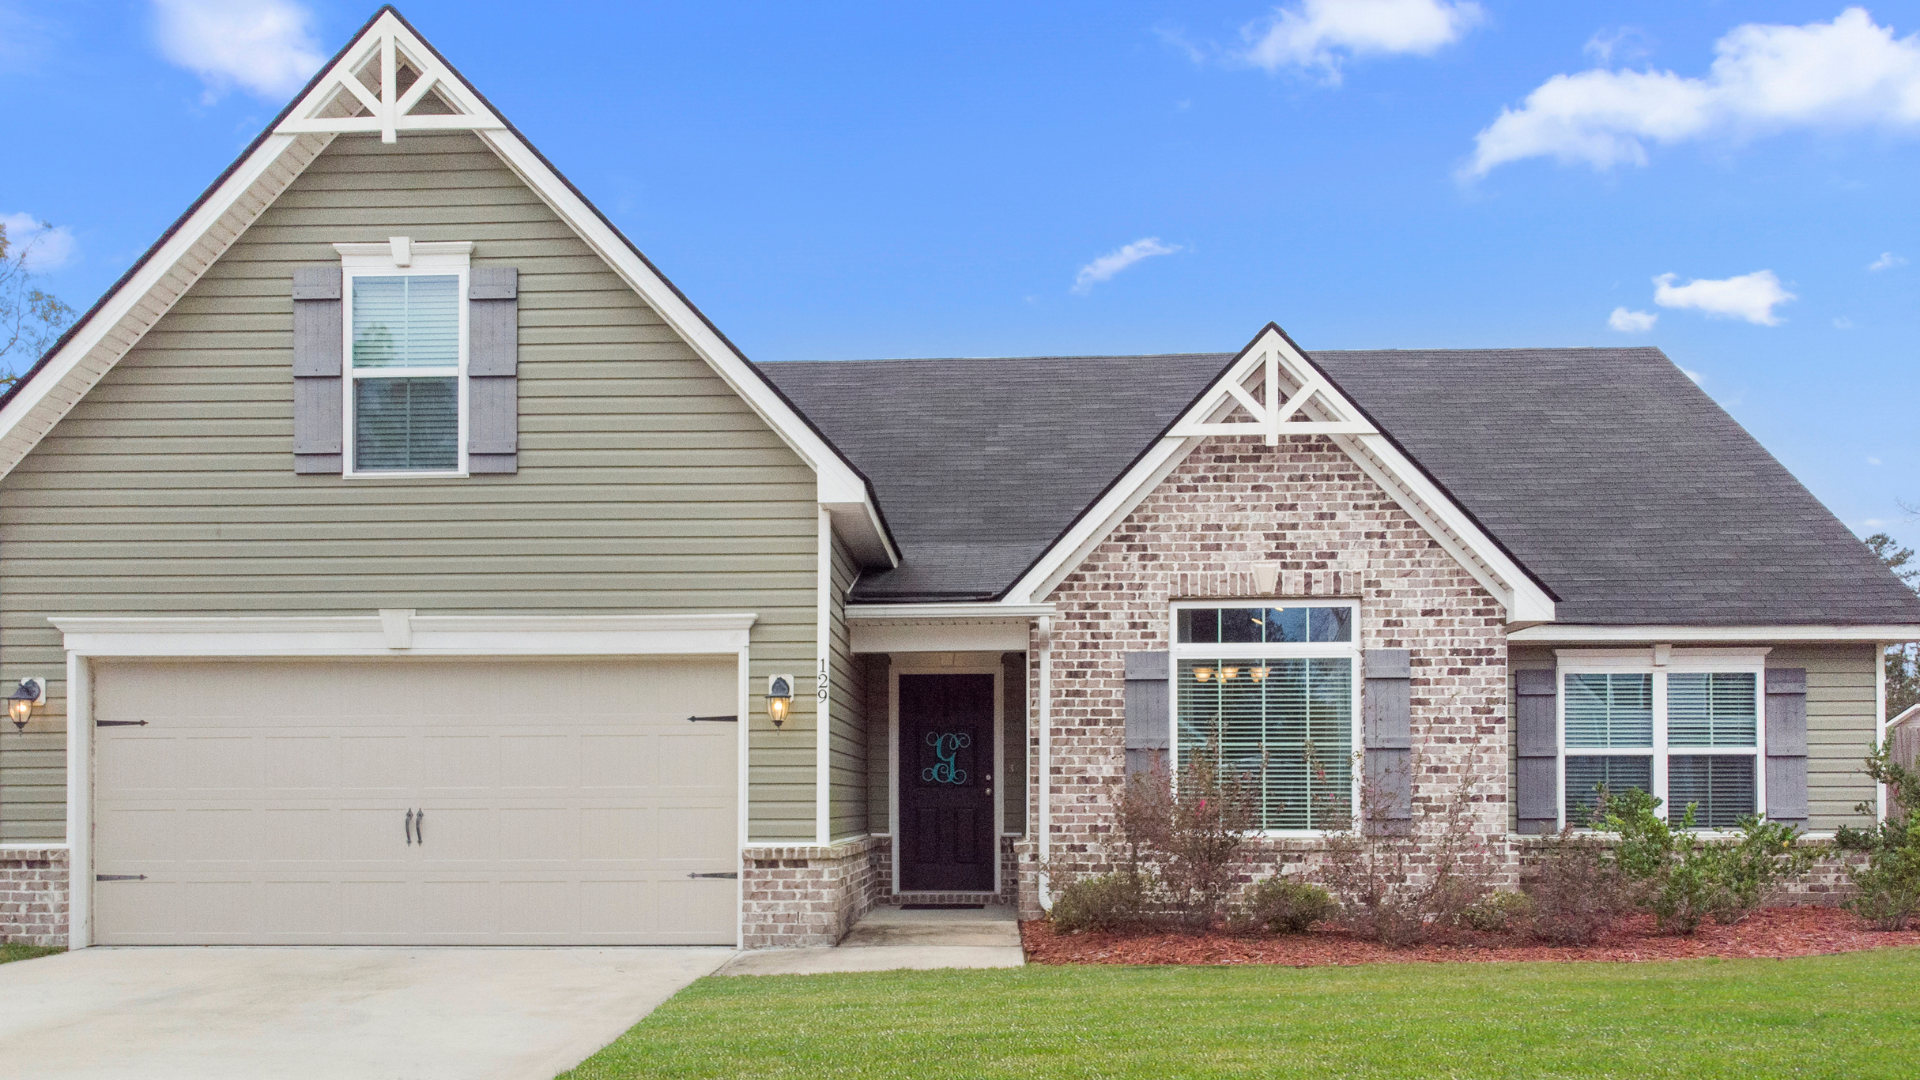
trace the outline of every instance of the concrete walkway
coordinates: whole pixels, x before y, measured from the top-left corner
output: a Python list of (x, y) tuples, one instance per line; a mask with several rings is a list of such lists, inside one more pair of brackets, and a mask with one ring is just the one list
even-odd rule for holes
[(721, 970), (720, 975), (810, 974), (911, 969), (1020, 967), (1025, 963), (1014, 910), (1005, 906), (969, 910), (912, 910), (878, 907), (859, 920), (839, 946), (762, 951), (742, 954)]
[(83, 1080), (265, 1080), (551, 1080), (610, 1042), (687, 983), (716, 969), (735, 953), (720, 948), (154, 948), (99, 948), (0, 965), (0, 1078)]

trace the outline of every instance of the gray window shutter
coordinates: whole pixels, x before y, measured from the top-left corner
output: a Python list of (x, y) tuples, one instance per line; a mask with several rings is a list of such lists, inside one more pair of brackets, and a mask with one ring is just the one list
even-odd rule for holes
[(1412, 787), (1410, 721), (1410, 650), (1401, 649), (1370, 649), (1363, 654), (1363, 762), (1370, 795), (1381, 800), (1377, 818), (1369, 811), (1368, 829), (1393, 833), (1410, 831)]
[(343, 466), (343, 406), (342, 365), (344, 344), (341, 267), (335, 265), (294, 268), (292, 297), (294, 340), (293, 371), (294, 461), (296, 474), (341, 474)]
[(1170, 653), (1163, 652), (1130, 652), (1125, 654), (1125, 703), (1126, 765), (1128, 774), (1150, 771), (1164, 760), (1169, 747)]
[(1517, 809), (1518, 829), (1522, 834), (1548, 834), (1556, 831), (1559, 819), (1557, 708), (1557, 672), (1552, 669), (1522, 669), (1515, 672), (1516, 692)]
[(1809, 819), (1806, 672), (1804, 668), (1767, 668), (1766, 673), (1765, 723), (1766, 727), (1766, 815), (1769, 819), (1805, 827)]
[(469, 382), (468, 473), (517, 473), (517, 268), (507, 267), (474, 267), (469, 274)]

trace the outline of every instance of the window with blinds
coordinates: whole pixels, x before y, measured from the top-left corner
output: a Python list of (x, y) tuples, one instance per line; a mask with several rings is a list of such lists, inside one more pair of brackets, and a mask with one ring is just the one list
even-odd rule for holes
[(352, 466), (354, 472), (450, 472), (459, 470), (462, 280), (456, 274), (378, 274), (352, 276), (350, 389)]
[(1636, 787), (1661, 799), (1668, 821), (1681, 823), (1689, 804), (1694, 807), (1696, 829), (1730, 829), (1760, 809), (1761, 674), (1757, 671), (1650, 670), (1644, 671), (1565, 672), (1562, 679), (1563, 758), (1563, 810), (1566, 822), (1578, 826), (1588, 824), (1602, 786), (1613, 793)]
[(1314, 830), (1346, 827), (1353, 811), (1357, 670), (1355, 608), (1349, 604), (1238, 607), (1196, 606), (1177, 608), (1174, 641), (1175, 667), (1176, 754), (1182, 762), (1204, 757), (1222, 776), (1237, 779), (1253, 795), (1255, 827), (1264, 830)]

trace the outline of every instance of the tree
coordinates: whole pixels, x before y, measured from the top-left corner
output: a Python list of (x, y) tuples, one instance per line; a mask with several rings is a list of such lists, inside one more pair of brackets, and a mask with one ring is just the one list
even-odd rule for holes
[(36, 286), (38, 275), (29, 268), (40, 238), (53, 229), (50, 223), (42, 222), (42, 231), (20, 244), (8, 239), (4, 223), (0, 223), (0, 386), (10, 386), (19, 378), (19, 367), (37, 360), (71, 323), (75, 312), (67, 304)]
[[(1920, 646), (1908, 643), (1888, 647), (1885, 658), (1888, 718), (1894, 717), (1920, 701)], [(1910, 587), (1920, 591), (1920, 565), (1910, 565), (1915, 557), (1914, 549), (1902, 547), (1887, 533), (1878, 533), (1866, 538), (1865, 542), (1873, 552), (1894, 575)]]

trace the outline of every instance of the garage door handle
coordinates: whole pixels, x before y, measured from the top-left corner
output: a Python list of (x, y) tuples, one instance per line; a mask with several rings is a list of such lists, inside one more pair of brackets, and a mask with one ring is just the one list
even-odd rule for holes
[(424, 808), (418, 810), (414, 818), (414, 826), (416, 842), (424, 847), (423, 822), (424, 824)]
[(413, 844), (413, 825), (414, 813), (412, 809), (408, 809), (406, 813), (404, 828), (406, 837), (406, 842), (409, 847)]

